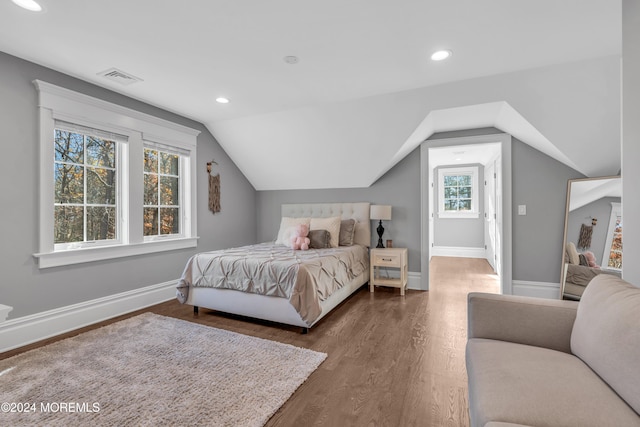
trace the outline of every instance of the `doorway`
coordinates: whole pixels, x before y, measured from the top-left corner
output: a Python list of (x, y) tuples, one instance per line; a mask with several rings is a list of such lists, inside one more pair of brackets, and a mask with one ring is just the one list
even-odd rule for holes
[[(500, 289), (502, 293), (511, 294), (511, 136), (506, 134), (497, 134), (467, 137), (427, 140), (421, 146), (422, 252), (421, 269), (421, 288), (428, 290), (429, 273), (429, 263), (433, 255), (475, 258), (485, 258), (500, 278)], [(476, 208), (467, 200), (449, 200), (447, 195), (456, 194), (457, 188), (449, 188), (442, 176), (447, 175), (462, 182), (469, 182), (464, 172), (473, 169), (477, 171), (475, 178), (477, 184), (474, 188)], [(463, 207), (462, 212), (451, 215), (449, 210), (455, 210), (456, 202)], [(465, 198), (471, 189), (459, 189)]]

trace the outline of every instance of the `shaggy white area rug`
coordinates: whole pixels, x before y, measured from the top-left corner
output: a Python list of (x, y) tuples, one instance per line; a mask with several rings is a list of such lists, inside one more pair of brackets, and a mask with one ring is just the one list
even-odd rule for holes
[(326, 358), (326, 354), (150, 313), (146, 313), (0, 361), (0, 425), (7, 426), (43, 425), (58, 426), (262, 426)]

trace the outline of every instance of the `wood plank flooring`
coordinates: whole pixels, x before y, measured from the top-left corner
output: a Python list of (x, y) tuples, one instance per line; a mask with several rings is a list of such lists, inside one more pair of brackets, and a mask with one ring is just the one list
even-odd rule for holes
[(39, 343), (1, 354), (0, 359), (146, 311), (200, 323), (245, 334), (273, 340), (328, 353), (328, 358), (321, 365), (268, 422), (268, 426), (468, 426), (467, 384), (464, 357), (466, 338), (466, 296), (468, 292), (478, 291), (498, 293), (500, 284), (485, 259), (434, 257), (431, 262), (430, 292), (408, 291), (402, 298), (397, 289), (380, 287), (372, 294), (364, 286), (305, 335), (297, 328), (255, 321), (202, 309), (195, 316), (191, 307), (171, 301)]

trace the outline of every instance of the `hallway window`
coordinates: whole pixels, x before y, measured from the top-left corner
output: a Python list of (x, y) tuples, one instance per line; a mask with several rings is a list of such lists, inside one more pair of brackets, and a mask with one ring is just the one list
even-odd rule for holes
[(476, 218), (479, 216), (478, 209), (478, 196), (477, 185), (478, 167), (466, 167), (464, 168), (442, 168), (438, 169), (438, 215), (442, 218)]

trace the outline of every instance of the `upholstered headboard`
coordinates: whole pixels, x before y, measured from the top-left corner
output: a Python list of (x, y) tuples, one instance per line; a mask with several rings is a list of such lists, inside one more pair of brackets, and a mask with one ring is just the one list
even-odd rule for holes
[(371, 243), (370, 203), (366, 202), (358, 202), (356, 203), (323, 203), (301, 204), (283, 204), (281, 209), (283, 217), (329, 217), (340, 216), (343, 220), (348, 219), (353, 219), (357, 220), (354, 238), (354, 243), (369, 247)]

